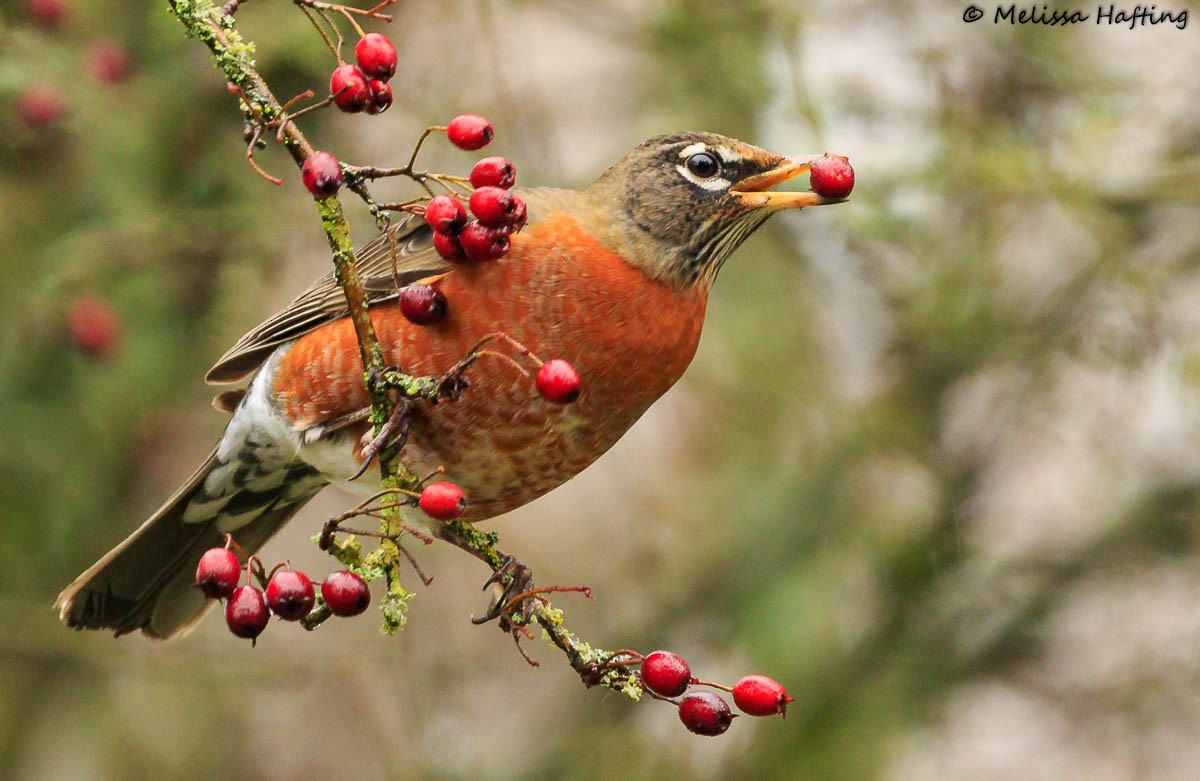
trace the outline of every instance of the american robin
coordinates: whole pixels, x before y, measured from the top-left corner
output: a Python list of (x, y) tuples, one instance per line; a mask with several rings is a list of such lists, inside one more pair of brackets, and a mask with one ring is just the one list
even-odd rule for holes
[[(388, 360), (413, 375), (441, 375), (484, 336), (503, 330), (541, 356), (566, 358), (579, 370), (583, 391), (575, 404), (554, 405), (539, 397), (531, 381), (503, 360), (479, 361), (469, 371), (470, 387), (456, 403), (416, 406), (402, 460), (418, 475), (442, 466), (469, 498), (465, 520), (481, 521), (528, 503), (579, 473), (606, 451), (682, 375), (696, 351), (711, 286), (726, 258), (774, 212), (839, 201), (809, 192), (777, 192), (769, 189), (808, 170), (810, 159), (786, 157), (721, 135), (684, 131), (647, 140), (582, 191), (542, 188), (518, 191), (528, 206), (529, 221), (502, 260), (480, 263), (447, 263), (431, 247), (431, 230), (419, 219), (394, 226), (363, 248), (356, 261), (369, 294), (371, 316)], [(253, 374), (246, 389), (217, 397), (233, 414), (221, 441), (192, 477), (136, 531), (71, 583), (55, 603), (67, 625), (168, 637), (190, 627), (203, 613), (207, 602), (192, 582), (199, 557), (228, 531), (247, 551), (255, 551), (324, 486), (338, 481), (360, 492), (373, 490), (369, 480), (347, 483), (361, 467), (361, 442), (368, 424), (353, 414), (369, 406), (356, 340), (340, 288), (329, 273), (280, 312), (241, 338), (206, 375), (209, 383), (233, 383)], [(450, 302), (447, 316), (434, 325), (413, 325), (399, 313), (397, 288), (418, 280), (436, 285)]]

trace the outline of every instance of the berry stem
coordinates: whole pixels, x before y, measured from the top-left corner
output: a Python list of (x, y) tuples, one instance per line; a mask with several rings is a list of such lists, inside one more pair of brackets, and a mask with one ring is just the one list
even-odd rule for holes
[(698, 678), (692, 677), (689, 682), (692, 685), (697, 685), (706, 686), (730, 693), (733, 693), (733, 687), (714, 682), (703, 680)]

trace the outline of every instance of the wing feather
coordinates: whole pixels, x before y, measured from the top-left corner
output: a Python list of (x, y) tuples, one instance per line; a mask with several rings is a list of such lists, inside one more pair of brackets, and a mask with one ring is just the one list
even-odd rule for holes
[[(331, 270), (292, 301), (288, 306), (247, 333), (224, 354), (206, 374), (206, 382), (213, 384), (236, 382), (254, 372), (279, 345), (295, 339), (329, 322), (346, 316), (348, 312), (343, 293)], [(410, 217), (382, 233), (362, 248), (356, 256), (356, 264), (366, 292), (368, 304), (373, 305), (397, 298), (399, 288), (423, 278), (446, 273), (451, 265), (438, 255), (432, 245), (432, 232), (421, 218)]]

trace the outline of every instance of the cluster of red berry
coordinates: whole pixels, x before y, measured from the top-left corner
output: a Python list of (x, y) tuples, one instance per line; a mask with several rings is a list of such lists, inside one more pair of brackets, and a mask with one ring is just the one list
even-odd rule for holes
[[(250, 582), (239, 585), (244, 567), (235, 552), (227, 548), (212, 548), (204, 553), (198, 564), (195, 580), (197, 587), (209, 598), (226, 599), (225, 616), (228, 629), (238, 637), (255, 640), (266, 627), (272, 614), (286, 621), (298, 621), (308, 615), (317, 603), (314, 583), (303, 572), (279, 566), (268, 576), (260, 574), (259, 581), (266, 580), (265, 590)], [(344, 617), (359, 615), (369, 606), (371, 597), (366, 582), (358, 575), (348, 570), (331, 573), (320, 583), (321, 599), (332, 615)], [(245, 567), (248, 573), (254, 570), (250, 567)]]
[[(511, 163), (501, 157), (491, 156), (479, 160), (471, 170), (469, 180), (474, 189), (468, 200), (470, 217), (460, 198), (450, 195), (437, 195), (425, 206), (425, 219), (434, 231), (433, 242), (438, 253), (447, 260), (481, 262), (496, 260), (506, 255), (511, 247), (510, 236), (523, 228), (527, 220), (527, 209), (523, 200), (510, 192), (515, 180), (515, 170)], [(477, 115), (463, 114), (451, 121), (445, 130), (450, 141), (464, 150), (474, 151), (487, 145), (494, 133), (491, 123)]]
[[(56, 125), (67, 114), (68, 102), (59, 87), (49, 81), (29, 81), (17, 96), (14, 105), (18, 120), (28, 128), (37, 130)], [(87, 68), (94, 79), (103, 84), (114, 85), (125, 81), (131, 74), (132, 69), (128, 52), (119, 44), (109, 39), (96, 39), (88, 46), (85, 53)], [(48, 33), (57, 32), (68, 21), (71, 8), (66, 0), (25, 0), (25, 11), (28, 21)]]
[[(764, 675), (747, 675), (730, 687), (693, 678), (687, 662), (675, 652), (658, 650), (642, 658), (640, 675), (644, 688), (658, 698), (667, 700), (677, 705), (680, 719), (690, 732), (707, 736), (717, 736), (727, 731), (734, 717), (729, 705), (721, 696), (708, 691), (694, 691), (686, 693), (690, 685), (704, 685), (732, 693), (735, 704), (743, 713), (753, 716), (785, 715), (787, 704), (792, 701), (781, 684)], [(670, 699), (682, 696), (679, 700)]]
[(397, 51), (388, 37), (380, 33), (371, 32), (363, 36), (355, 47), (356, 65), (345, 63), (338, 66), (333, 72), (330, 79), (330, 92), (334, 103), (343, 111), (349, 113), (365, 112), (372, 115), (381, 113), (392, 105), (393, 95), (388, 82), (395, 74), (397, 66)]

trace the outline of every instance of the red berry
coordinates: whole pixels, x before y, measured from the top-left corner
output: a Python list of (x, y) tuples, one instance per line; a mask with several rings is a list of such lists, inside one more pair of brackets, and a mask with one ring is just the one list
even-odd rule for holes
[(820, 195), (835, 198), (844, 198), (850, 194), (854, 186), (854, 172), (847, 157), (827, 153), (812, 163), (810, 167), (810, 179), (811, 189)]
[(53, 30), (58, 28), (65, 18), (68, 8), (65, 0), (26, 0), (26, 11), (34, 23), (46, 30)]
[(516, 200), (510, 191), (494, 186), (484, 186), (474, 190), (469, 199), (469, 208), (479, 222), (488, 226), (506, 226), (512, 217)]
[(393, 44), (388, 37), (379, 33), (373, 32), (367, 34), (360, 39), (355, 48), (355, 54), (358, 65), (368, 77), (386, 82), (395, 74), (397, 65), (397, 52)]
[(196, 584), (205, 596), (211, 598), (224, 598), (230, 596), (236, 588), (241, 575), (241, 565), (234, 551), (223, 548), (213, 548), (206, 551), (200, 559), (196, 573)]
[(253, 585), (242, 585), (234, 590), (226, 604), (225, 615), (228, 628), (236, 636), (253, 640), (266, 628), (270, 615), (264, 593)]
[(48, 82), (40, 82), (29, 86), (16, 97), (15, 107), (18, 118), (23, 124), (32, 129), (43, 129), (60, 121), (65, 113), (65, 102), (58, 89)]
[(693, 733), (705, 736), (718, 736), (727, 731), (734, 717), (728, 705), (722, 698), (711, 692), (705, 691), (695, 691), (684, 696), (679, 704), (679, 716), (686, 728)]
[(320, 199), (326, 198), (335, 194), (342, 184), (343, 180), (341, 167), (336, 157), (327, 152), (319, 151), (307, 157), (302, 165), (302, 179), (306, 187), (315, 198)]
[(487, 145), (494, 136), (494, 129), (491, 123), (483, 117), (470, 114), (463, 114), (454, 118), (447, 126), (447, 134), (451, 143), (463, 150), (472, 151), (480, 149)]
[(391, 87), (383, 81), (379, 80), (372, 80), (368, 82), (368, 89), (370, 94), (370, 98), (366, 106), (366, 113), (373, 115), (380, 114), (387, 110), (393, 103), (393, 95)]
[(749, 675), (740, 679), (733, 687), (733, 699), (738, 708), (749, 715), (758, 716), (785, 715), (786, 705), (794, 700), (787, 695), (783, 686), (769, 677), (761, 675)]
[(691, 679), (690, 667), (682, 657), (670, 651), (658, 650), (646, 656), (643, 661), (641, 671), (642, 680), (648, 690), (665, 697), (674, 697), (682, 694), (687, 688)]
[(66, 314), (67, 328), (72, 341), (81, 352), (101, 359), (110, 357), (122, 337), (122, 326), (118, 316), (105, 301), (90, 295), (85, 295), (73, 300)]
[(90, 47), (88, 53), (89, 69), (93, 77), (102, 83), (109, 84), (115, 84), (125, 81), (130, 73), (130, 63), (129, 56), (125, 49), (114, 41), (105, 39), (94, 42)]
[(347, 570), (331, 573), (322, 583), (321, 588), (322, 598), (334, 616), (349, 617), (361, 614), (370, 604), (370, 593), (366, 583), (360, 576)]
[(432, 238), (434, 247), (440, 256), (449, 261), (456, 262), (467, 260), (467, 256), (457, 236), (446, 233), (435, 231)]
[(466, 500), (462, 489), (454, 483), (441, 481), (429, 484), (422, 491), (419, 502), (420, 508), (429, 516), (439, 520), (451, 520), (461, 516), (466, 507)]
[[(567, 361), (560, 359), (552, 359), (544, 363), (538, 371), (535, 380), (538, 391), (547, 401), (558, 404), (569, 404), (575, 401), (580, 393), (580, 377), (574, 367)], [(685, 671), (687, 666), (683, 664)]]
[(449, 195), (438, 195), (431, 199), (425, 208), (425, 221), (436, 231), (449, 234), (457, 234), (466, 223), (468, 218), (465, 207), (457, 198)]
[(509, 230), (505, 227), (487, 226), (476, 220), (471, 220), (463, 229), (458, 238), (459, 242), (466, 257), (471, 261), (480, 262), (496, 260), (507, 254), (510, 248)]
[(527, 209), (526, 204), (523, 199), (514, 196), (508, 223), (510, 230), (515, 233), (520, 231), (526, 225), (527, 219)]
[(470, 173), (470, 182), (474, 188), (492, 186), (507, 189), (511, 188), (515, 182), (515, 170), (511, 163), (501, 156), (491, 156), (480, 159), (473, 167)]
[(307, 615), (315, 603), (315, 591), (312, 582), (304, 573), (292, 570), (285, 569), (275, 572), (267, 586), (266, 598), (272, 613), (287, 621), (296, 621)]
[(447, 300), (445, 295), (438, 289), (430, 285), (418, 283), (414, 283), (407, 286), (400, 291), (400, 306), (401, 312), (409, 321), (419, 325), (428, 325), (438, 322), (445, 316), (447, 309)]
[(330, 81), (330, 92), (334, 97), (334, 103), (343, 111), (349, 113), (355, 113), (363, 111), (367, 106), (371, 96), (366, 76), (361, 69), (354, 65), (346, 64), (340, 66), (333, 71)]

